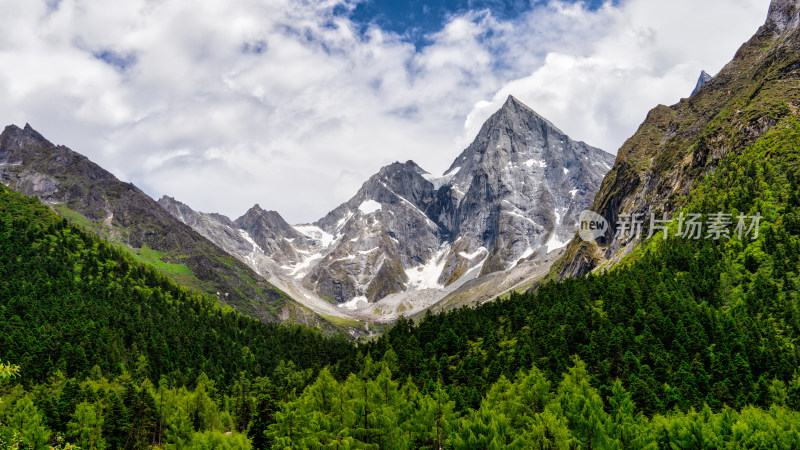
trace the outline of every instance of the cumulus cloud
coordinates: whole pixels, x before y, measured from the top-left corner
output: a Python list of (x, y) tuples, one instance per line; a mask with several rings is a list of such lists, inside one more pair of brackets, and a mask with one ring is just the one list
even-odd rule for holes
[(513, 93), (574, 137), (612, 151), (634, 130), (648, 109), (658, 103), (673, 103), (690, 92), (701, 69), (716, 71), (764, 19), (768, 2), (752, 0), (709, 0), (705, 2), (630, 0), (589, 11), (582, 3), (537, 2), (531, 11), (511, 20), (500, 20), (484, 9), (451, 16), (442, 29), (428, 36), (430, 44), (419, 49), (399, 36), (373, 25), (364, 32), (334, 9), (354, 7), (350, 0), (237, 0), (223, 3), (213, 0), (130, 0), (125, 2), (0, 0), (0, 15), (9, 18), (0, 39), (0, 122), (32, 125), (56, 143), (68, 145), (154, 196), (172, 195), (195, 208), (237, 216), (255, 203), (280, 212), (291, 222), (313, 221), (355, 193), (360, 184), (387, 162), (412, 159), (431, 172), (442, 172), (475, 134), (482, 121)]
[(605, 26), (585, 34), (580, 31), (582, 46), (554, 50), (548, 53), (543, 64), (528, 74), (505, 83), (489, 101), (478, 102), (468, 116), (465, 126), (465, 138), (478, 130), (482, 123), (511, 93), (552, 121), (570, 136), (614, 153), (643, 120), (648, 110), (659, 104), (673, 104), (690, 94), (702, 69), (714, 74), (732, 58), (736, 50), (764, 22), (769, 2), (742, 0), (732, 1), (724, 0), (655, 2), (631, 0), (615, 8), (608, 5), (596, 12), (585, 11), (580, 5), (555, 4), (566, 12), (558, 16), (572, 16), (583, 22), (588, 15)]

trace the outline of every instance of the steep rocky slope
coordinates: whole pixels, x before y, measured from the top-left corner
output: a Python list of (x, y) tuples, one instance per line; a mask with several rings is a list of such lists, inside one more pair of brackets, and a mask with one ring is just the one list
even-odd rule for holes
[(452, 250), (449, 254), (442, 280), (446, 283), (457, 277), (463, 269), (474, 266), (463, 257), (464, 253), (482, 256), (481, 275), (508, 269), (518, 261), (535, 254), (540, 256), (564, 245), (574, 233), (578, 213), (588, 205), (599, 186), (599, 182), (612, 165), (613, 156), (603, 151), (572, 140), (551, 123), (513, 97), (509, 97), (504, 106), (485, 123), (475, 140), (455, 161), (446, 173), (451, 178), (437, 193), (436, 203), (428, 209), (430, 215), (454, 237)]
[(609, 268), (620, 261), (640, 244), (641, 239), (634, 236), (615, 237), (621, 214), (632, 215), (647, 218), (644, 228), (647, 235), (651, 213), (661, 218), (663, 213), (670, 215), (684, 205), (697, 182), (714, 171), (720, 161), (732, 152), (739, 153), (785, 118), (796, 116), (800, 100), (800, 2), (793, 0), (773, 0), (770, 6), (767, 21), (738, 51), (731, 62), (691, 97), (669, 107), (660, 105), (653, 109), (635, 134), (619, 150), (614, 167), (605, 178), (591, 208), (606, 218), (611, 225), (605, 237), (607, 245), (598, 246), (577, 237), (571, 241), (562, 258), (554, 266), (551, 277), (560, 279), (584, 274), (598, 267)]

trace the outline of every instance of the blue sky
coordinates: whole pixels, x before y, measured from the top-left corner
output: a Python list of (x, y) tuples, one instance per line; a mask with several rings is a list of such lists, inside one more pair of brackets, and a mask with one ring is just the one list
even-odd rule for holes
[[(490, 10), (493, 16), (501, 20), (512, 20), (544, 3), (543, 1), (527, 0), (455, 0), (422, 1), (418, 0), (402, 1), (384, 0), (368, 0), (358, 3), (354, 9), (340, 8), (337, 13), (347, 16), (363, 28), (373, 23), (385, 30), (394, 32), (402, 36), (419, 48), (432, 43), (427, 35), (440, 31), (449, 18), (471, 11)], [(590, 0), (585, 3), (588, 9), (595, 10), (604, 3), (599, 0)]]
[(441, 174), (476, 135), (482, 123), (512, 94), (574, 138), (615, 153), (655, 105), (676, 103), (692, 91), (701, 69), (715, 74), (764, 21), (770, 0), (626, 0), (608, 4), (545, 0), (529, 1), (447, 0), (433, 2), (372, 0), (131, 0), (112, 2), (83, 0), (0, 0), (0, 17), (11, 17), (0, 34), (0, 123), (32, 126), (54, 142), (74, 149), (156, 198), (168, 194), (198, 210), (238, 217), (254, 204), (280, 212), (290, 223), (313, 222), (349, 198), (383, 165), (411, 159), (433, 174)]

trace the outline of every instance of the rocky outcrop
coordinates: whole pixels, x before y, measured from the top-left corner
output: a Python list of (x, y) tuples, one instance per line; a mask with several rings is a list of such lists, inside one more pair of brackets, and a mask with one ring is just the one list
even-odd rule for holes
[(697, 82), (695, 87), (690, 96), (694, 96), (706, 83), (710, 81), (713, 77), (703, 70), (700, 75)]
[(781, 34), (796, 29), (800, 26), (800, 2), (797, 0), (772, 0), (771, 2), (765, 27), (774, 33)]

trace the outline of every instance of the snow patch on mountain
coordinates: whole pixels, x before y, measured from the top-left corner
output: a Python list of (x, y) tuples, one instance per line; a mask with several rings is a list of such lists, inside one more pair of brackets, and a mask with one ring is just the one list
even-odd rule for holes
[(439, 177), (426, 173), (421, 176), (433, 184), (434, 190), (439, 190), (443, 186), (449, 184), (460, 169), (460, 167), (455, 167), (457, 168), (452, 169), (443, 175)]
[(306, 275), (306, 269), (310, 268), (313, 262), (323, 258), (323, 254), (316, 253), (310, 255), (297, 264), (291, 268), (289, 275), (294, 277), (295, 279), (299, 279)]
[(547, 162), (543, 160), (537, 159), (530, 159), (524, 162), (524, 164), (529, 168), (533, 167), (534, 166), (542, 168), (546, 168), (547, 166)]
[(327, 248), (335, 241), (335, 237), (330, 233), (323, 230), (319, 227), (314, 225), (296, 225), (292, 227), (300, 233), (312, 239), (319, 241), (322, 248)]
[(368, 299), (364, 296), (358, 296), (347, 302), (338, 305), (339, 308), (344, 309), (351, 310), (351, 311), (359, 309), (369, 305)]
[(258, 256), (264, 254), (264, 252), (261, 248), (252, 238), (246, 230), (242, 229), (238, 230), (241, 237), (245, 239), (252, 247), (252, 251), (246, 256), (248, 264), (252, 267), (258, 266), (257, 260)]
[(415, 290), (424, 289), (440, 289), (444, 286), (437, 282), (447, 261), (445, 257), (451, 246), (447, 245), (441, 248), (427, 263), (405, 270), (409, 280), (408, 285)]
[(565, 246), (569, 243), (569, 239), (562, 241), (559, 240), (555, 232), (553, 232), (549, 241), (546, 243), (547, 253), (553, 252), (551, 251), (561, 248)]
[(483, 253), (488, 251), (485, 247), (481, 247), (472, 253), (468, 254), (464, 252), (460, 252), (459, 255), (463, 258), (470, 260), (472, 260)]
[(376, 212), (382, 210), (382, 204), (376, 201), (372, 200), (365, 200), (360, 204), (358, 208), (363, 214), (368, 215)]

